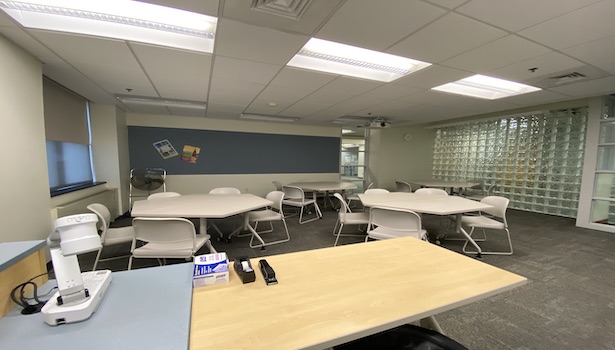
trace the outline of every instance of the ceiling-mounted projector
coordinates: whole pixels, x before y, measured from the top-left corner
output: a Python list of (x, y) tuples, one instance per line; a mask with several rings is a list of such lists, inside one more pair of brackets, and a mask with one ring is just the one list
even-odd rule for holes
[(386, 121), (382, 119), (376, 119), (371, 122), (370, 122), (369, 126), (372, 128), (389, 128), (391, 127), (391, 123)]

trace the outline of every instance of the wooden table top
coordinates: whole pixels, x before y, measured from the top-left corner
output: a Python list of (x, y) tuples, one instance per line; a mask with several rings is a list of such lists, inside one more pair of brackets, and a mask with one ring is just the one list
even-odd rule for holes
[(326, 348), (437, 314), (518, 287), (526, 282), (526, 278), (417, 239), (407, 237), (265, 257), (275, 271), (279, 284), (266, 286), (258, 267), (258, 259), (250, 260), (258, 276), (254, 283), (242, 284), (235, 272), (230, 270), (230, 283), (193, 289), (190, 349), (273, 349)]

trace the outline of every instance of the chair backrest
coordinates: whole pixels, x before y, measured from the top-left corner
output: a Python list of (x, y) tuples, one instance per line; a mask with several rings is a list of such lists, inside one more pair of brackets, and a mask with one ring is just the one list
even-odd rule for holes
[(334, 197), (338, 199), (340, 203), (339, 213), (339, 217), (343, 220), (345, 216), (346, 213), (351, 213), (351, 210), (341, 194), (339, 193), (333, 193)]
[(412, 190), (411, 186), (408, 182), (404, 181), (395, 181), (396, 187), (396, 191), (399, 192), (412, 192)]
[(231, 187), (218, 187), (220, 188), (215, 188), (211, 190), (210, 190), (209, 194), (241, 194), (241, 192), (239, 189)]
[(302, 201), (305, 197), (304, 191), (299, 187), (286, 185), (283, 185), (283, 191), (285, 195), (286, 199), (302, 199)]
[(378, 226), (388, 230), (397, 231), (403, 236), (403, 232), (419, 232), (422, 228), (420, 216), (416, 212), (409, 210), (386, 208), (376, 206), (371, 208), (369, 212), (369, 227)]
[(383, 194), (390, 193), (389, 191), (385, 189), (381, 189), (377, 188), (376, 189), (373, 188), (365, 190), (365, 194)]
[(87, 208), (98, 216), (100, 224), (101, 236), (101, 243), (105, 244), (104, 243), (105, 238), (107, 229), (110, 225), (111, 217), (110, 213), (108, 209), (105, 205), (98, 203), (93, 203), (89, 205), (88, 204)]
[(275, 180), (273, 181), (272, 182), (274, 186), (275, 186), (277, 191), (283, 191), (282, 185), (280, 181)]
[(506, 218), (505, 214), (509, 203), (509, 199), (504, 197), (498, 196), (488, 196), (484, 198), (479, 202), (490, 205), (494, 208), (484, 209), (480, 212), (486, 213), (495, 217), (502, 219), (506, 227), (507, 225)]
[(418, 189), (413, 193), (418, 194), (438, 195), (448, 196), (448, 192), (445, 191), (445, 190), (437, 188), (421, 188), (419, 189)]
[(279, 213), (283, 214), (282, 207), (282, 202), (285, 196), (285, 193), (281, 191), (272, 191), (267, 194), (265, 198), (273, 202), (271, 206), (272, 208), (277, 210)]
[(162, 245), (173, 245), (174, 249), (191, 249), (193, 253), (195, 248), (196, 231), (193, 223), (189, 220), (182, 218), (148, 218), (138, 217), (133, 219), (133, 225), (135, 232), (135, 239), (143, 242), (154, 243)]
[(159, 193), (154, 193), (149, 195), (147, 198), (148, 200), (155, 199), (163, 198), (176, 197), (181, 196), (182, 195), (176, 192), (157, 192)]

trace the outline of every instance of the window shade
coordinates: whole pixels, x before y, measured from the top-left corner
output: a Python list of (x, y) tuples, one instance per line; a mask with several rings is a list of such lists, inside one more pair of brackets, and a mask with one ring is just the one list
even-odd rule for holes
[(66, 142), (81, 144), (89, 144), (89, 137), (86, 112), (86, 99), (59, 85), (44, 76), (43, 81), (44, 113), (46, 136), (47, 140)]

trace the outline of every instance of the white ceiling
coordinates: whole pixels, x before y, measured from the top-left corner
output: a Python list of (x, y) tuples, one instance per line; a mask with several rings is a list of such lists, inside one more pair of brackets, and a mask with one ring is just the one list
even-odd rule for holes
[[(385, 0), (314, 0), (299, 21), (252, 10), (250, 0), (148, 0), (153, 3), (194, 11), (219, 17), (214, 53), (210, 55), (133, 42), (21, 28), (0, 10), (0, 33), (43, 61), (44, 74), (97, 103), (118, 105), (127, 112), (178, 115), (212, 118), (237, 119), (241, 113), (288, 116), (302, 118), (296, 123), (334, 126), (333, 121), (340, 118), (356, 125), (356, 118), (384, 117), (395, 125), (420, 124), (485, 113), (585, 97), (615, 93), (615, 0)], [(389, 83), (383, 83), (285, 67), (285, 63), (310, 39), (314, 37), (391, 53), (433, 63), (431, 67)], [(542, 87), (543, 91), (491, 101), (431, 91), (433, 87), (478, 73), (503, 78)], [(128, 94), (127, 89), (134, 95), (203, 101), (207, 102), (207, 112), (161, 107), (135, 107), (120, 104), (115, 98), (115, 94)], [(579, 71), (588, 77), (577, 81), (556, 83), (550, 77), (568, 74)]]

